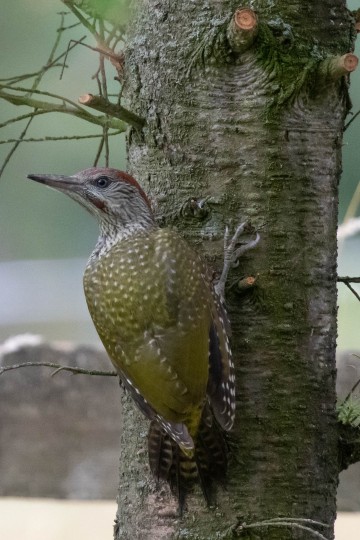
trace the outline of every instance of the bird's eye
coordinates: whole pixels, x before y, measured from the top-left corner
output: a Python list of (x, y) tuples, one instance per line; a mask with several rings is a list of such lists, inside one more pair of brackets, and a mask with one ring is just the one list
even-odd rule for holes
[(110, 181), (108, 177), (104, 176), (101, 176), (97, 178), (95, 182), (96, 186), (100, 188), (105, 188), (109, 185)]

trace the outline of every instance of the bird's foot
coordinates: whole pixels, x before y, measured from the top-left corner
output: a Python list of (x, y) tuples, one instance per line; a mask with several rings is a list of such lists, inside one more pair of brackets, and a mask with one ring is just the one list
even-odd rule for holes
[(225, 286), (230, 268), (238, 265), (240, 257), (247, 251), (256, 247), (260, 240), (260, 236), (257, 232), (255, 239), (244, 243), (238, 247), (237, 246), (239, 237), (245, 232), (253, 232), (252, 226), (246, 222), (242, 222), (237, 228), (232, 238), (229, 238), (229, 230), (226, 226), (224, 237), (224, 260), (223, 269), (219, 280), (215, 286), (215, 290), (222, 302), (224, 302), (225, 292)]

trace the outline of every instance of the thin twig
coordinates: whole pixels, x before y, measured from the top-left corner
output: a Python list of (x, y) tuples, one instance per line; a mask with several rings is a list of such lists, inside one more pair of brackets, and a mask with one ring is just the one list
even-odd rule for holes
[(72, 12), (78, 19), (85, 28), (87, 28), (91, 34), (95, 37), (97, 41), (100, 41), (100, 37), (98, 33), (96, 31), (95, 26), (90, 24), (88, 20), (78, 11), (76, 7), (72, 5), (70, 1), (66, 0), (61, 0)]
[(64, 27), (64, 30), (69, 30), (74, 28), (77, 27), (81, 26), (81, 22), (80, 21), (75, 23), (74, 23)]
[(19, 76), (1, 79), (0, 78), (0, 82), (7, 82), (12, 85), (24, 80), (38, 76), (40, 74), (44, 74), (48, 70), (54, 67), (63, 67), (63, 63), (59, 64), (57, 63), (62, 57), (66, 55), (68, 51), (75, 47), (77, 43), (82, 43), (82, 42), (86, 37), (85, 35), (78, 40), (76, 44), (69, 47), (68, 50), (62, 53), (57, 57), (51, 61), (48, 61), (41, 69), (36, 72), (25, 74)]
[(272, 518), (265, 520), (268, 522), (284, 522), (282, 521), (289, 522), (299, 522), (311, 524), (327, 528), (331, 527), (330, 526), (329, 524), (315, 520), (308, 518), (285, 517), (284, 517), (275, 517), (277, 518)]
[(104, 57), (102, 53), (100, 53), (99, 61), (101, 77), (102, 79), (102, 91), (101, 95), (108, 101), (107, 84), (106, 75), (104, 61)]
[(300, 523), (289, 521), (290, 522), (282, 521), (262, 521), (264, 522), (253, 523), (249, 524), (241, 525), (238, 531), (241, 535), (241, 531), (247, 529), (252, 528), (283, 527), (287, 527), (302, 530), (307, 532), (314, 537), (323, 540), (329, 540), (325, 536), (311, 528), (300, 524)]
[(82, 374), (94, 376), (117, 376), (117, 373), (113, 371), (89, 370), (83, 368), (67, 366), (63, 366), (58, 364), (47, 362), (26, 362), (28, 363), (16, 364), (18, 365), (4, 366), (0, 367), (0, 375), (6, 372), (13, 370), (19, 369), (25, 367), (31, 367), (35, 366), (42, 367), (48, 367), (55, 368), (56, 371), (52, 374), (52, 376), (61, 371), (68, 371), (74, 374)]
[(101, 137), (101, 141), (100, 141), (98, 149), (94, 160), (93, 167), (96, 167), (100, 158), (104, 143), (104, 137), (102, 133)]
[(43, 114), (46, 114), (50, 111), (44, 111), (36, 110), (38, 111), (33, 111), (30, 113), (25, 114), (14, 118), (12, 118), (0, 124), (0, 129), (7, 126), (17, 122), (20, 121)]
[(11, 77), (7, 78), (4, 78), (0, 79), (0, 83), (6, 83), (12, 88), (14, 84), (16, 84), (21, 81), (25, 81), (25, 80), (34, 78), (35, 77), (40, 73), (45, 73), (46, 70), (55, 67), (62, 67), (62, 64), (58, 64), (56, 63), (49, 66), (48, 67), (44, 66), (39, 70), (35, 72), (25, 74)]
[[(70, 41), (66, 51), (55, 57), (63, 32), (68, 29), (64, 25), (66, 13), (60, 12), (61, 20), (54, 43), (50, 52), (47, 62), (41, 69), (34, 73), (3, 79), (3, 84), (0, 85), (0, 97), (15, 105), (25, 105), (34, 108), (34, 112), (8, 120), (2, 125), (8, 125), (24, 119), (30, 119), (18, 139), (0, 140), (0, 144), (10, 143), (15, 144), (6, 158), (0, 171), (0, 176), (10, 159), (21, 142), (37, 142), (35, 138), (25, 138), (28, 129), (35, 116), (52, 112), (60, 112), (73, 115), (100, 126), (103, 128), (103, 134), (99, 136), (105, 141), (105, 160), (108, 164), (109, 158), (108, 132), (109, 128), (114, 129), (119, 133), (125, 131), (127, 127), (124, 123), (114, 120), (108, 112), (106, 117), (94, 116), (86, 111), (78, 104), (68, 99), (53, 93), (44, 91), (38, 89), (41, 79), (48, 69), (55, 66), (61, 58), (65, 57), (64, 64), (70, 50), (84, 40), (86, 35), (76, 42)], [(78, 19), (96, 38), (98, 42), (98, 50), (101, 54), (102, 92), (103, 97), (107, 99), (105, 70), (103, 63), (105, 54), (112, 61), (120, 62), (119, 58), (109, 46), (113, 38), (118, 39), (118, 32), (114, 26), (108, 30), (103, 23), (100, 27), (100, 33), (97, 33), (95, 23), (91, 24), (78, 10), (65, 0), (63, 3), (75, 14)], [(54, 98), (61, 101), (61, 105), (53, 103), (43, 102), (32, 98), (33, 93)], [(47, 137), (37, 140), (52, 140), (88, 138), (93, 136), (75, 136), (71, 137)], [(20, 82), (34, 77), (30, 88), (16, 86)], [(11, 90), (16, 93), (3, 92), (4, 89)], [(17, 92), (23, 92), (27, 95), (17, 95)], [(105, 40), (105, 31), (110, 35)]]
[(34, 117), (33, 115), (28, 121), (25, 127), (21, 133), (18, 141), (16, 141), (14, 145), (8, 153), (5, 158), (1, 166), (0, 171), (0, 179), (4, 171), (12, 156), (25, 136), (32, 121)]
[[(106, 77), (104, 55), (100, 54), (99, 57), (99, 66), (101, 77), (101, 83), (100, 87), (101, 91), (101, 96), (105, 98), (108, 102), (107, 80)], [(109, 149), (108, 128), (103, 126), (103, 135), (105, 154), (105, 167), (109, 167)], [(105, 40), (105, 30), (103, 21), (100, 20), (99, 23), (100, 33), (102, 40)]]
[[(123, 39), (123, 32), (118, 27), (114, 25), (105, 41), (106, 45), (110, 47), (113, 51), (118, 42)], [(111, 47), (111, 42), (113, 39), (115, 40), (113, 45)], [(118, 35), (119, 29), (120, 33)]]
[(346, 276), (340, 277), (340, 275), (337, 279), (338, 282), (344, 283), (355, 296), (360, 302), (360, 296), (357, 292), (350, 284), (351, 283), (360, 283), (360, 277), (350, 277)]
[(2, 78), (0, 78), (0, 83), (3, 82), (15, 81), (14, 82), (14, 83), (25, 78), (32, 78), (36, 76), (40, 71), (35, 71), (37, 72), (34, 72), (17, 76), (8, 77)]
[(339, 276), (338, 276), (337, 279), (338, 282), (349, 283), (360, 283), (360, 277)]
[[(342, 404), (346, 403), (351, 397), (354, 392), (359, 385), (360, 383), (360, 377), (353, 386), (343, 401)], [(355, 354), (354, 356), (356, 356)]]
[(102, 91), (101, 82), (99, 77), (100, 69), (100, 65), (97, 69), (97, 70), (91, 78), (94, 80), (95, 78), (98, 87), (98, 91), (100, 95), (102, 95)]
[[(95, 52), (97, 52), (109, 58), (111, 58), (117, 61), (119, 60), (119, 55), (114, 52), (113, 51), (113, 50), (107, 47), (102, 48), (100, 47), (95, 47), (85, 43), (80, 42), (80, 40), (75, 40), (73, 39), (69, 41), (68, 49), (66, 53), (66, 57), (68, 52), (68, 51), (77, 45), (80, 44), (89, 49)], [(70, 43), (74, 43), (75, 44), (70, 47)], [(65, 57), (64, 61), (65, 63), (66, 59)]]
[(346, 123), (344, 127), (344, 131), (348, 129), (348, 128), (351, 124), (357, 117), (360, 113), (360, 109), (359, 111), (357, 111), (349, 121), (349, 122)]
[[(103, 58), (101, 54), (99, 56), (99, 64), (98, 68), (96, 72), (91, 78), (96, 80), (98, 86), (98, 90), (101, 97), (104, 97), (103, 92), (103, 87), (102, 82), (100, 79), (101, 70), (101, 66), (103, 63)], [(105, 141), (105, 137), (107, 133), (105, 129), (106, 128), (103, 128), (102, 137), (95, 157), (93, 166), (96, 167), (101, 157), (102, 151), (104, 147)]]
[(82, 42), (83, 40), (86, 36), (85, 36), (79, 40), (75, 40), (71, 39), (68, 43), (67, 49), (64, 55), (64, 59), (62, 64), (62, 68), (59, 79), (62, 80), (63, 75), (66, 65), (66, 63), (69, 51), (76, 47), (76, 46), (80, 44), (86, 47), (89, 46)]
[[(54, 59), (55, 54), (60, 42), (62, 34), (64, 30), (63, 27), (66, 14), (65, 12), (60, 12), (61, 19), (60, 26), (58, 29), (57, 34), (46, 65), (45, 65), (43, 69), (45, 70), (49, 69), (46, 66), (52, 63)], [(40, 83), (44, 73), (40, 71), (33, 81), (32, 90), (36, 89)]]
[[(69, 47), (68, 47), (67, 51), (65, 51), (58, 56), (51, 64), (48, 63), (43, 67), (47, 69), (54, 66), (54, 62), (57, 62), (63, 57), (73, 48), (77, 45), (77, 43), (73, 45)], [(83, 35), (78, 41), (79, 44), (83, 42), (84, 39), (86, 39), (86, 35)], [(61, 66), (64, 64), (59, 64), (57, 65)]]
[(103, 128), (104, 133), (104, 137), (105, 155), (105, 167), (109, 167), (109, 158), (110, 154), (109, 143), (108, 135), (109, 137), (108, 128), (106, 127)]
[(345, 284), (349, 289), (355, 296), (360, 302), (360, 296), (350, 284), (349, 282), (344, 281)]
[[(55, 53), (57, 49), (60, 42), (61, 32), (61, 28), (63, 27), (64, 19), (64, 13), (61, 13), (61, 20), (60, 27), (53, 46), (49, 55), (47, 63), (38, 73), (33, 83), (32, 88), (30, 95), (35, 91), (37, 87), (40, 83), (41, 79), (46, 71), (58, 60), (56, 59), (54, 60)], [(4, 171), (12, 156), (24, 138), (33, 120), (37, 113), (37, 107), (34, 107), (33, 113), (29, 119), (25, 127), (21, 133), (18, 141), (16, 141), (13, 147), (9, 152), (5, 158), (3, 163), (0, 169), (0, 178)]]
[[(32, 138), (0, 140), (0, 144), (6, 144), (18, 142), (44, 142), (64, 140), (77, 140), (103, 137), (103, 134), (90, 134), (88, 135), (84, 135), (62, 136), (46, 136), (42, 138)], [(121, 133), (121, 131), (114, 131), (116, 132), (109, 133), (108, 136), (113, 136), (117, 135)]]

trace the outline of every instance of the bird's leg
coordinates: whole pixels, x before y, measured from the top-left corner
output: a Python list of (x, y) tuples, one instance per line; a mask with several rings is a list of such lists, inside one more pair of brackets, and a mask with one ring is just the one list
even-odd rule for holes
[(244, 254), (247, 251), (254, 248), (259, 242), (260, 236), (257, 232), (255, 239), (244, 244), (236, 249), (236, 245), (240, 236), (249, 225), (245, 222), (239, 225), (231, 239), (229, 241), (229, 230), (226, 226), (224, 237), (224, 261), (222, 273), (218, 281), (215, 286), (215, 291), (220, 298), (222, 302), (224, 302), (225, 292), (225, 285), (230, 267), (237, 263), (240, 256)]

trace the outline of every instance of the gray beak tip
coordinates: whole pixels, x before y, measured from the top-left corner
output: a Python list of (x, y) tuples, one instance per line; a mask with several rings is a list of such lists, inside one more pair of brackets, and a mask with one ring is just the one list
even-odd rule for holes
[(44, 175), (30, 174), (28, 174), (27, 177), (29, 179), (34, 180), (38, 182), (45, 183), (45, 180)]
[(63, 191), (74, 191), (78, 189), (79, 185), (78, 181), (73, 177), (63, 175), (45, 174), (28, 174), (27, 178), (55, 189)]

